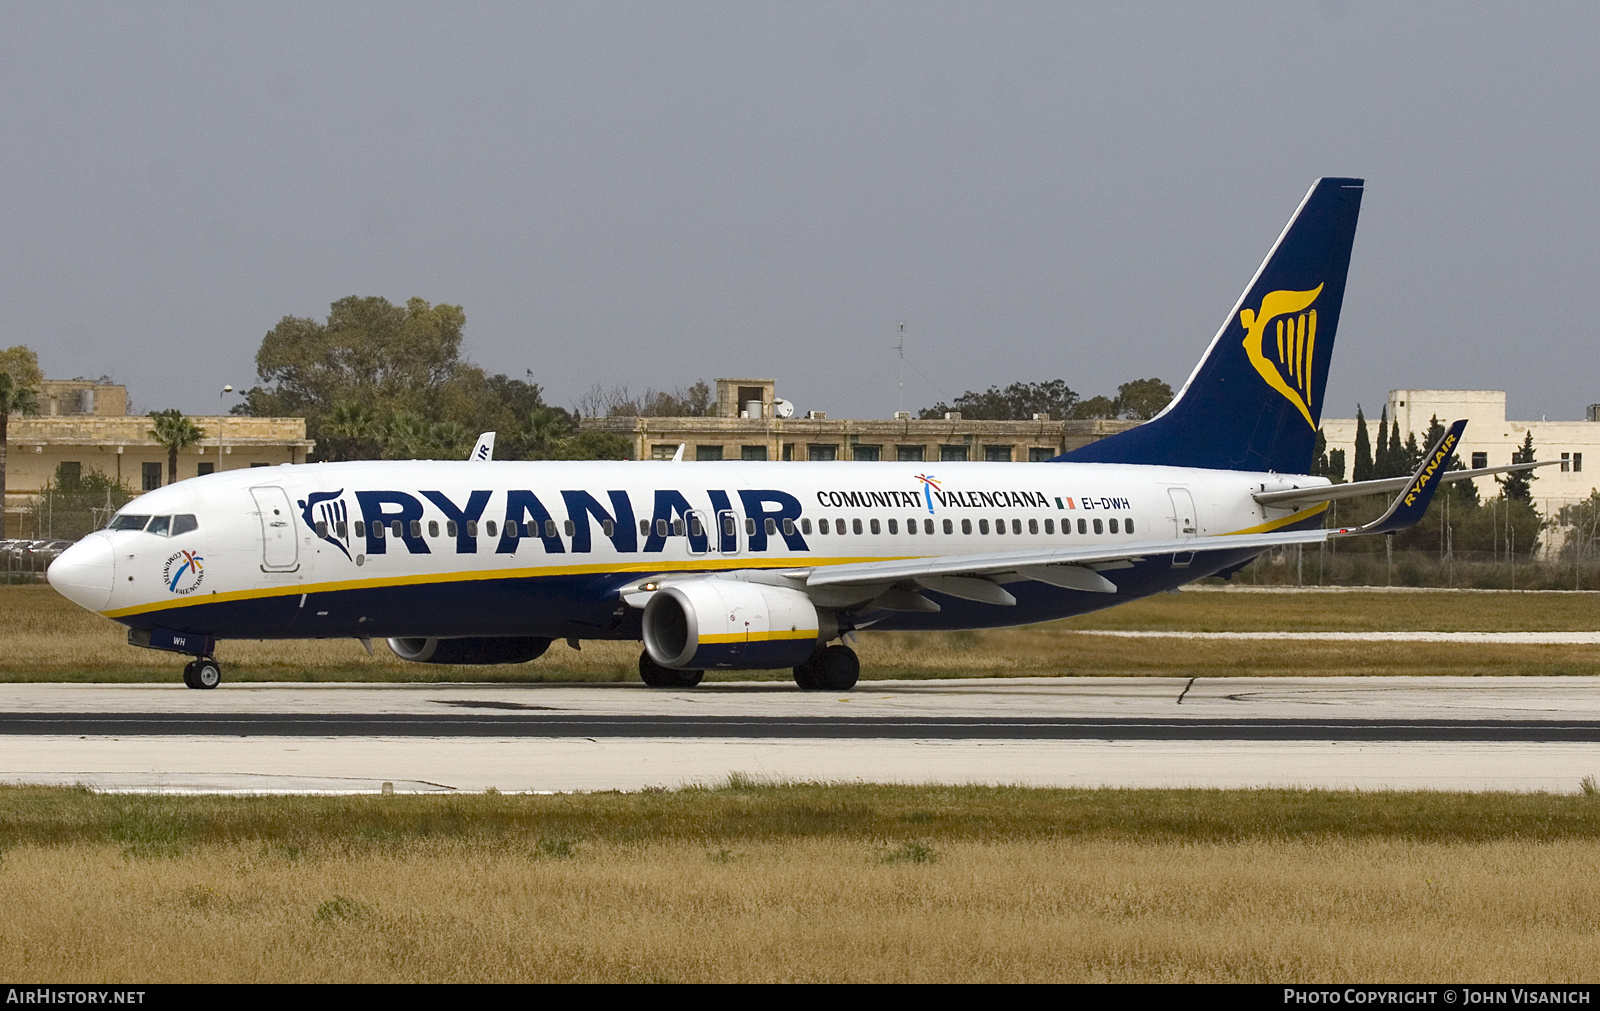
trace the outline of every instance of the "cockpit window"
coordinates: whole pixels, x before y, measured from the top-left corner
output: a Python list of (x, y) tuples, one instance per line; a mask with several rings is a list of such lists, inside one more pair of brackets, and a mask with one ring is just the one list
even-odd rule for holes
[(146, 532), (161, 536), (169, 536), (171, 520), (171, 517), (165, 516), (158, 516), (152, 518), (149, 523), (145, 528)]
[(149, 515), (119, 514), (113, 518), (107, 529), (112, 530), (142, 530), (151, 519)]
[(198, 526), (196, 517), (190, 514), (174, 515), (170, 534), (174, 536), (197, 530)]

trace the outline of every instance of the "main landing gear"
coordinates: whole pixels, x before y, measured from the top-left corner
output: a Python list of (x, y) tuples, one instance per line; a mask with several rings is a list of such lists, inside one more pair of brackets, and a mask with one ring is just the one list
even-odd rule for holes
[(819, 649), (800, 665), (794, 668), (794, 679), (800, 689), (810, 691), (848, 691), (855, 686), (859, 678), (860, 666), (859, 660), (854, 651), (847, 646), (839, 644)]
[(183, 679), (186, 686), (191, 689), (214, 689), (222, 681), (222, 671), (219, 663), (213, 659), (201, 657), (191, 662), (184, 668)]
[(704, 671), (668, 668), (656, 663), (645, 650), (640, 656), (638, 665), (641, 678), (646, 685), (653, 688), (689, 688), (697, 686), (703, 678)]

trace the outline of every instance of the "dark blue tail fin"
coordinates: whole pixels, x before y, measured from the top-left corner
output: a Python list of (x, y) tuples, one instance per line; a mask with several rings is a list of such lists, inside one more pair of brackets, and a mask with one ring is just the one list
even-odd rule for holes
[(1304, 473), (1309, 471), (1364, 183), (1361, 179), (1325, 178), (1315, 183), (1180, 392), (1169, 406), (1149, 422), (1060, 456), (1056, 460), (1165, 465), (1218, 469)]

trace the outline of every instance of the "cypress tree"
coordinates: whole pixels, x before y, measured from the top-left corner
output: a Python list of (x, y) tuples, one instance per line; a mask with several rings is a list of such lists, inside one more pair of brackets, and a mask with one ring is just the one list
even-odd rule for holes
[(1407, 463), (1408, 457), (1404, 446), (1401, 442), (1397, 420), (1392, 423), (1389, 444), (1389, 472), (1384, 476), (1393, 477), (1409, 476), (1411, 469)]
[(1354, 450), (1355, 455), (1352, 481), (1357, 482), (1371, 480), (1373, 476), (1374, 462), (1366, 422), (1361, 407), (1358, 405)]
[(1390, 472), (1391, 467), (1387, 412), (1387, 404), (1381, 410), (1377, 434), (1378, 438), (1374, 460), (1374, 478), (1384, 478), (1392, 476)]

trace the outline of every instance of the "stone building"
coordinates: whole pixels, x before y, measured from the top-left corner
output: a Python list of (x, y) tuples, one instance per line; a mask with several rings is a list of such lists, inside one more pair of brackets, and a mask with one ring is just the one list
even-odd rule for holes
[[(1434, 417), (1446, 424), (1465, 417), (1468, 421), (1458, 456), (1470, 468), (1510, 464), (1531, 431), (1537, 461), (1561, 461), (1560, 465), (1538, 468), (1532, 488), (1534, 505), (1547, 515), (1554, 515), (1560, 508), (1588, 498), (1600, 483), (1600, 404), (1588, 407), (1585, 420), (1525, 421), (1507, 420), (1505, 390), (1390, 390), (1387, 402), (1387, 416), (1391, 425), (1397, 421), (1402, 441), (1413, 431), (1421, 444)], [(1323, 420), (1323, 430), (1329, 450), (1343, 448), (1346, 461), (1345, 479), (1350, 481), (1354, 458), (1356, 419)], [(1475, 479), (1481, 496), (1494, 498), (1501, 492), (1493, 476)], [(1376, 450), (1378, 413), (1366, 415), (1369, 442)]]
[[(14, 531), (21, 512), (38, 499), (46, 483), (54, 479), (59, 468), (82, 475), (99, 470), (138, 493), (165, 485), (168, 451), (150, 436), (151, 420), (145, 415), (127, 415), (127, 395), (125, 386), (89, 380), (46, 380), (40, 385), (40, 415), (11, 415), (8, 425), (5, 509), (6, 529)], [(179, 452), (178, 479), (223, 470), (304, 462), (315, 444), (307, 438), (304, 418), (192, 417), (205, 434), (201, 442)]]
[(1062, 421), (1041, 414), (1028, 421), (978, 421), (951, 414), (936, 420), (914, 419), (908, 411), (889, 419), (830, 419), (821, 411), (794, 418), (792, 406), (775, 395), (775, 379), (717, 379), (714, 417), (615, 417), (582, 419), (582, 428), (619, 434), (631, 440), (633, 459), (671, 459), (682, 444), (686, 460), (872, 461), (1040, 461), (1135, 426), (1137, 422), (1116, 420)]

